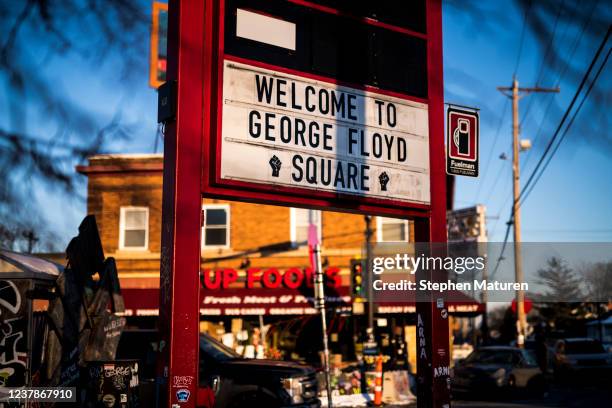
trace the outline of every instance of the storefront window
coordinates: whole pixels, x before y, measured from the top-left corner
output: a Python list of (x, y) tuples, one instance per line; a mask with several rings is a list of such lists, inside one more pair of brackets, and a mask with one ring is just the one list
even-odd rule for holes
[(149, 207), (120, 207), (120, 237), (119, 248), (123, 250), (146, 250), (148, 247), (149, 213)]
[(381, 217), (377, 217), (377, 242), (408, 242), (409, 236), (408, 221), (400, 219)]
[(317, 210), (291, 208), (291, 241), (295, 246), (306, 245), (308, 240), (308, 228), (311, 223), (316, 225), (319, 237), (319, 241), (321, 241), (321, 212)]
[(203, 247), (208, 248), (229, 248), (230, 244), (230, 237), (229, 233), (230, 227), (229, 221), (230, 217), (230, 210), (229, 205), (203, 205), (204, 217), (204, 225), (202, 233), (202, 239)]

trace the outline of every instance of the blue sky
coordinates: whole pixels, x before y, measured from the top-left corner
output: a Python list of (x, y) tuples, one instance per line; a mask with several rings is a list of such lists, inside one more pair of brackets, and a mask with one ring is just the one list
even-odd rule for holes
[[(504, 20), (498, 24), (495, 20), (478, 26), (460, 10), (444, 4), (444, 45), (445, 101), (481, 107), (481, 176), (477, 179), (461, 177), (457, 180), (455, 206), (459, 208), (481, 203), (487, 206), (490, 241), (502, 241), (511, 203), (511, 161), (497, 159), (501, 152), (511, 157), (511, 106), (495, 87), (510, 85), (519, 52), (523, 13), (508, 2), (492, 2), (487, 7), (504, 16)], [(612, 152), (610, 146), (594, 145), (584, 132), (601, 132), (602, 139), (610, 138), (610, 121), (609, 106), (590, 106), (593, 101), (587, 101), (584, 109), (543, 176), (522, 208), (523, 241), (612, 241), (612, 170)], [(112, 142), (105, 149), (110, 152), (153, 152), (156, 134), (156, 92), (148, 86), (148, 55), (142, 55), (141, 75), (136, 75), (128, 82), (117, 80), (117, 55), (111, 53), (103, 63), (94, 65), (72, 54), (52, 58), (44, 65), (45, 75), (57, 79), (57, 86), (70, 97), (71, 102), (84, 107), (98, 118), (100, 123), (108, 122), (118, 110), (123, 120), (132, 125), (133, 138)], [(542, 125), (537, 142), (532, 151), (521, 155), (523, 182), (532, 171), (560, 118), (558, 112), (544, 116), (544, 110), (552, 97), (565, 109), (575, 91), (576, 83), (564, 80), (560, 82), (561, 93), (557, 95), (533, 94), (521, 100), (521, 115), (530, 102), (533, 106), (522, 128), (522, 137), (533, 139)], [(65, 241), (76, 233), (79, 222), (85, 214), (86, 179), (82, 177), (79, 186), (81, 198), (71, 199), (34, 181), (36, 200), (49, 222)], [(517, 73), (521, 86), (534, 86), (543, 57), (533, 32), (525, 30)], [(600, 41), (583, 38), (572, 58), (573, 63), (584, 72)], [(28, 132), (34, 134), (49, 134), (43, 116), (32, 107), (28, 107)], [(570, 44), (578, 33), (577, 27), (559, 28), (555, 44), (563, 52), (569, 52)], [(610, 68), (608, 63), (597, 85), (601, 89), (610, 89)], [(558, 73), (552, 71), (538, 86), (552, 87)], [(595, 12), (610, 13), (610, 6), (602, 1)], [(5, 124), (8, 118), (0, 112), (0, 121)], [(36, 43), (31, 51), (36, 52)], [(609, 105), (609, 97), (604, 102)]]
[[(447, 102), (461, 103), (481, 108), (481, 176), (477, 179), (458, 177), (455, 204), (456, 208), (481, 203), (487, 205), (488, 227), (491, 241), (503, 241), (511, 203), (511, 161), (497, 159), (502, 151), (511, 159), (511, 102), (497, 90), (496, 86), (510, 86), (514, 69), (518, 58), (523, 12), (494, 1), (495, 7), (502, 8), (508, 21), (491, 31), (475, 29), (466, 18), (448, 6), (444, 11), (445, 98)], [(594, 107), (588, 100), (551, 163), (529, 197), (521, 207), (523, 240), (536, 242), (555, 241), (575, 242), (580, 241), (610, 241), (612, 237), (612, 184), (610, 166), (612, 159), (611, 151), (590, 143), (582, 130), (584, 122), (595, 121), (596, 130), (609, 139), (610, 114), (600, 112), (610, 109), (602, 106)], [(532, 151), (521, 154), (521, 176), (524, 183), (534, 168), (562, 115), (543, 115), (550, 98), (555, 98), (564, 109), (568, 105), (575, 92), (577, 83), (561, 80), (561, 94), (531, 94), (520, 101), (519, 111), (522, 116), (529, 103), (533, 103), (530, 113), (521, 129), (521, 137), (533, 140), (542, 125), (542, 130)], [(526, 29), (517, 72), (519, 86), (534, 87), (543, 57), (533, 34)], [(583, 37), (571, 61), (584, 73), (601, 40), (591, 41)], [(578, 27), (564, 27), (560, 25), (554, 42), (561, 52), (569, 52), (573, 41), (579, 33)], [(596, 86), (610, 90), (610, 68), (609, 63), (604, 69)], [(545, 76), (539, 86), (552, 87), (558, 75), (556, 71)], [(609, 12), (609, 8), (603, 1), (594, 12)], [(599, 115), (589, 116), (595, 107)], [(500, 115), (505, 111), (500, 128)]]

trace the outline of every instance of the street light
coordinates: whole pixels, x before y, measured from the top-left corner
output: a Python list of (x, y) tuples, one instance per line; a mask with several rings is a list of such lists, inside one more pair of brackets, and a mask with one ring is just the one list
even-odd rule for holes
[(519, 143), (519, 147), (521, 152), (523, 152), (529, 150), (532, 146), (531, 140), (529, 139), (521, 139)]

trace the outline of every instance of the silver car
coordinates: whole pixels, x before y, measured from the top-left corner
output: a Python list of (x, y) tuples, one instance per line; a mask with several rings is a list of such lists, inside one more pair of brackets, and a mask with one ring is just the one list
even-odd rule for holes
[(546, 389), (546, 384), (541, 371), (531, 353), (523, 349), (505, 346), (492, 346), (479, 348), (473, 352), (465, 359), (459, 361), (453, 369), (452, 388), (454, 393), (466, 393), (475, 392), (496, 395), (501, 391), (506, 391), (513, 395), (518, 391), (527, 391), (534, 394), (543, 394)]
[(561, 379), (574, 376), (590, 374), (600, 376), (607, 376), (612, 374), (612, 354), (606, 352), (601, 344), (598, 340), (587, 338), (565, 338), (567, 339), (558, 340), (555, 346), (554, 366), (555, 376)]

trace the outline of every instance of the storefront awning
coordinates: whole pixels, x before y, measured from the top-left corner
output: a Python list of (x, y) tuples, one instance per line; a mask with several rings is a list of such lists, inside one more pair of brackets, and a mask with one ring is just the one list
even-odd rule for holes
[[(311, 292), (284, 288), (268, 289), (229, 288), (222, 290), (209, 290), (200, 292), (201, 305), (200, 312), (202, 316), (247, 316), (270, 315), (302, 315), (315, 314)], [(129, 288), (121, 290), (124, 298), (127, 316), (158, 316), (159, 289), (155, 288)], [(454, 301), (449, 303), (447, 307), (450, 314), (461, 315), (475, 315), (484, 312), (484, 305), (465, 295), (462, 301)], [(341, 286), (327, 293), (326, 300), (327, 306), (351, 311), (351, 299), (348, 286)], [(415, 313), (416, 307), (414, 302), (396, 302), (378, 302), (376, 314)]]
[(30, 255), (18, 253), (6, 250), (0, 249), (0, 279), (34, 279), (50, 281), (55, 281), (64, 268), (60, 265), (53, 262)]

